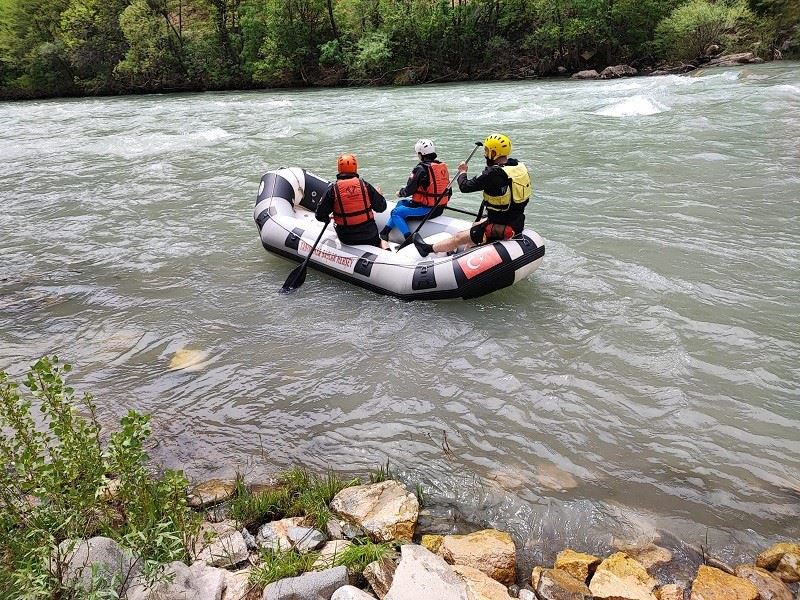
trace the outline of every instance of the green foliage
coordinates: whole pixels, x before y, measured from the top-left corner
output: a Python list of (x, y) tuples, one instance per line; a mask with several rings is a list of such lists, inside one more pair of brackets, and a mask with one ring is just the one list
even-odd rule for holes
[(297, 576), (309, 570), (319, 553), (301, 553), (294, 550), (276, 551), (262, 550), (260, 563), (252, 568), (249, 579), (250, 584), (261, 590), (269, 584), (284, 578)]
[(731, 5), (722, 2), (712, 3), (707, 0), (690, 0), (688, 3), (677, 8), (657, 26), (655, 38), (656, 46), (664, 57), (671, 60), (693, 60), (703, 56), (706, 48), (711, 44), (718, 44), (724, 47), (730, 45), (731, 35), (738, 20), (743, 19), (749, 10), (744, 3), (739, 1)]
[[(182, 473), (167, 471), (160, 477), (151, 476), (145, 466), (148, 458), (143, 448), (150, 431), (147, 418), (133, 411), (122, 419), (120, 431), (113, 433), (107, 447), (103, 448), (93, 400), (88, 394), (76, 400), (73, 389), (64, 382), (70, 367), (54, 357), (38, 360), (22, 383), (29, 393), (23, 395), (19, 385), (0, 371), (0, 457), (4, 466), (0, 471), (0, 545), (3, 549), (3, 559), (0, 563), (0, 592), (13, 589), (20, 597), (49, 598), (64, 592), (58, 567), (52, 573), (47, 564), (64, 540), (85, 538), (102, 532), (141, 554), (152, 573), (160, 563), (176, 559), (185, 559), (199, 527), (198, 517), (188, 509), (185, 491), (187, 483)], [(120, 485), (112, 502), (103, 498), (110, 474), (117, 479)], [(101, 585), (93, 592), (98, 599), (111, 592)], [(38, 420), (33, 417), (34, 410), (41, 414)]]
[(387, 462), (383, 465), (378, 466), (376, 469), (370, 472), (369, 477), (371, 483), (377, 483), (393, 479), (394, 477), (390, 467), (390, 462), (387, 458)]
[(231, 517), (240, 523), (245, 527), (249, 528), (265, 522), (280, 519), (288, 515), (292, 502), (290, 489), (283, 487), (253, 493), (245, 486), (241, 478), (237, 478), (237, 487), (229, 508)]
[(389, 542), (379, 543), (373, 542), (367, 538), (360, 538), (352, 541), (354, 542), (333, 559), (333, 566), (338, 566), (343, 565), (348, 568), (348, 572), (355, 573), (360, 573), (371, 563), (393, 553), (395, 549), (393, 544)]
[(303, 468), (295, 467), (282, 474), (276, 487), (255, 493), (250, 490), (237, 477), (237, 488), (230, 507), (231, 516), (246, 527), (273, 520), (297, 516), (306, 516), (312, 519), (316, 527), (323, 530), (331, 516), (329, 505), (334, 496), (343, 489), (360, 483), (360, 479), (342, 480), (330, 471), (320, 478)]
[(0, 97), (12, 97), (267, 86), (319, 85), (345, 81), (353, 83), (410, 83), (471, 78), (518, 77), (605, 66), (622, 62), (653, 63), (657, 57), (686, 60), (697, 56), (712, 42), (728, 45), (726, 49), (756, 49), (769, 59), (777, 48), (790, 49), (792, 40), (800, 37), (800, 4), (787, 0), (499, 0), (0, 0)]

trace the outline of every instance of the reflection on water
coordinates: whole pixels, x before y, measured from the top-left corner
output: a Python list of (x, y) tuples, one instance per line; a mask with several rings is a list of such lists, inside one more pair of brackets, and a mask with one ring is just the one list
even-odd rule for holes
[[(598, 553), (619, 544), (658, 542), (690, 566), (707, 535), (718, 555), (734, 561), (771, 541), (800, 535), (800, 399), (797, 392), (800, 147), (800, 65), (785, 63), (670, 77), (594, 82), (553, 81), (425, 86), (419, 88), (258, 92), (31, 102), (0, 105), (0, 186), (5, 210), (0, 213), (0, 365), (17, 376), (40, 355), (54, 352), (76, 365), (71, 384), (96, 396), (104, 423), (111, 423), (132, 407), (152, 414), (156, 440), (152, 456), (195, 477), (230, 475), (238, 468), (256, 479), (297, 462), (362, 475), (388, 459), (399, 478), (422, 487), (431, 504), (430, 526), (456, 531), (474, 522), (512, 529), (533, 560), (567, 544)], [(451, 166), (466, 157), (476, 141), (493, 132), (505, 132), (534, 174), (535, 199), (528, 210), (528, 223), (548, 241), (543, 268), (514, 287), (471, 302), (408, 303), (377, 296), (311, 271), (301, 292), (287, 297), (276, 293), (294, 265), (262, 251), (251, 214), (259, 177), (270, 168), (298, 165), (331, 177), (338, 152), (357, 153), (364, 177), (388, 191), (400, 188), (413, 165), (413, 143), (420, 137), (432, 137)], [(453, 206), (476, 211), (480, 197), (455, 193)], [(358, 118), (341, 119), (358, 105)]]

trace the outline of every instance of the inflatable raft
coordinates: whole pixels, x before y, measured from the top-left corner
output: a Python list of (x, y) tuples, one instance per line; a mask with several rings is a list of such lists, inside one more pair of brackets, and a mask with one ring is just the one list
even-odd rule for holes
[[(512, 239), (475, 247), (449, 254), (431, 254), (423, 259), (412, 244), (396, 252), (401, 236), (395, 228), (392, 232), (389, 251), (366, 245), (348, 245), (340, 243), (332, 224), (327, 228), (308, 264), (318, 270), (372, 291), (406, 300), (431, 300), (479, 297), (509, 286), (524, 279), (539, 267), (545, 253), (544, 241), (536, 232), (526, 229)], [(300, 168), (283, 168), (266, 173), (262, 178), (253, 215), (265, 250), (299, 262), (307, 257), (324, 224), (315, 219), (314, 210), (331, 182)], [(472, 223), (443, 215), (427, 220), (420, 231), (427, 242), (431, 243), (468, 228)], [(379, 231), (385, 224), (395, 203), (387, 200), (388, 208), (384, 213), (374, 213)], [(413, 232), (421, 221), (412, 219), (407, 222)]]

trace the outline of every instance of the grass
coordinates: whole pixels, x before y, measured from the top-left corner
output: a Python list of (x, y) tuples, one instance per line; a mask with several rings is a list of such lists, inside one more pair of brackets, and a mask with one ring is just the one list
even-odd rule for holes
[(309, 570), (319, 553), (311, 553), (303, 554), (293, 550), (273, 551), (264, 549), (261, 553), (261, 562), (256, 566), (252, 568), (249, 580), (250, 584), (262, 590), (269, 584), (284, 578), (297, 576)]
[(304, 516), (310, 519), (316, 528), (324, 531), (328, 520), (333, 516), (329, 508), (329, 504), (335, 495), (344, 488), (360, 484), (360, 479), (356, 478), (344, 481), (331, 471), (320, 477), (301, 467), (294, 467), (281, 475), (278, 484), (274, 489), (256, 493), (251, 492), (238, 477), (235, 496), (230, 507), (231, 516), (246, 527), (251, 527), (258, 524), (287, 517)]

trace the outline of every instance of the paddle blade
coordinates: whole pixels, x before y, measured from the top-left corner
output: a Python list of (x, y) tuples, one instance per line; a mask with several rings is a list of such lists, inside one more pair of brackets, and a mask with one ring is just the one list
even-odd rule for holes
[(307, 262), (295, 268), (290, 274), (281, 289), (281, 293), (290, 293), (302, 286), (306, 278), (307, 268)]

